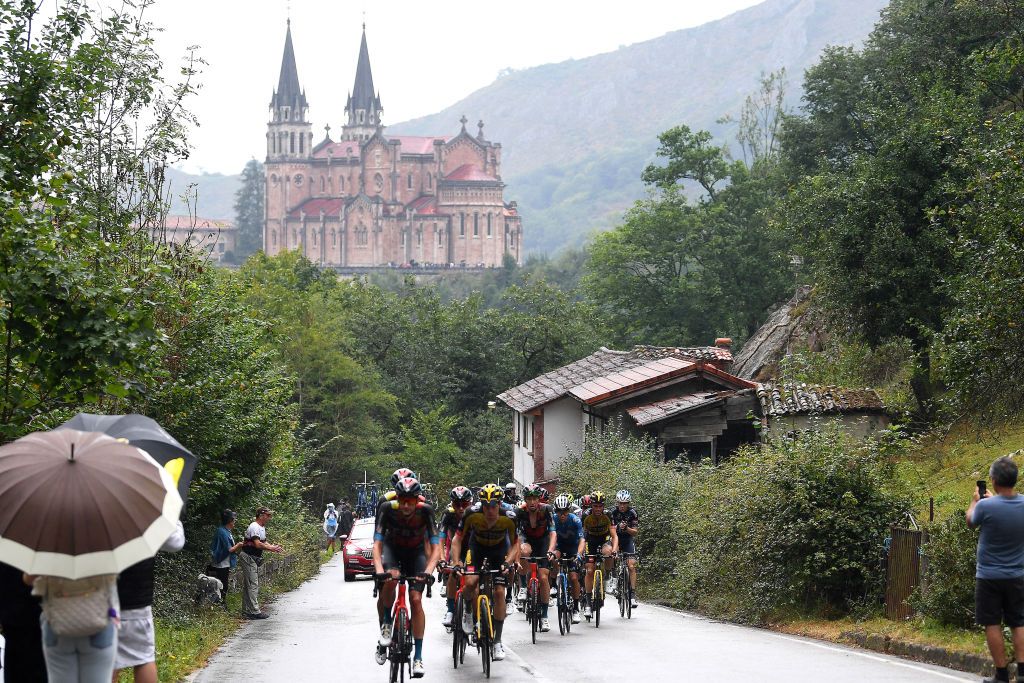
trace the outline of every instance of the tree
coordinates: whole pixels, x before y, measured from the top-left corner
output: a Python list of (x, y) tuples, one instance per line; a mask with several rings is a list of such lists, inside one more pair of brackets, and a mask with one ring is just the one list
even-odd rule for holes
[(236, 192), (234, 205), (238, 238), (235, 256), (237, 262), (242, 262), (252, 254), (263, 248), (264, 220), (264, 175), (263, 164), (252, 158), (243, 169), (240, 188)]

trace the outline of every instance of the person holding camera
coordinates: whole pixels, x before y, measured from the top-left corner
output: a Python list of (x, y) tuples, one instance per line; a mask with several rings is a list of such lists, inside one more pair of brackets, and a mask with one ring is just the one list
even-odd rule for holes
[(1011, 629), (1017, 662), (1017, 682), (1024, 683), (1024, 496), (1018, 495), (1015, 490), (1019, 469), (1010, 457), (1001, 457), (992, 464), (989, 474), (996, 495), (987, 491), (985, 481), (979, 481), (966, 515), (969, 527), (980, 529), (977, 552), (976, 587), (976, 623), (985, 628), (986, 640), (996, 668), (995, 678), (985, 678), (985, 683), (1009, 682), (1007, 657), (1002, 630), (1003, 623)]

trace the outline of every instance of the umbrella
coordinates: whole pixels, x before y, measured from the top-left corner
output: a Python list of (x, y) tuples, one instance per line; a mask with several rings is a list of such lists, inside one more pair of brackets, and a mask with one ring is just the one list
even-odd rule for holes
[(187, 503), (190, 484), (198, 458), (178, 442), (153, 419), (139, 414), (117, 415), (104, 415), (81, 413), (61, 425), (58, 429), (68, 428), (83, 431), (101, 432), (113, 437), (125, 439), (132, 445), (144, 450), (158, 462), (170, 471), (175, 480), (181, 499)]
[(0, 448), (0, 561), (29, 573), (76, 579), (94, 575), (118, 573), (137, 562), (152, 557), (174, 531), (183, 504), (170, 473), (144, 451), (104, 434), (65, 429), (30, 434)]

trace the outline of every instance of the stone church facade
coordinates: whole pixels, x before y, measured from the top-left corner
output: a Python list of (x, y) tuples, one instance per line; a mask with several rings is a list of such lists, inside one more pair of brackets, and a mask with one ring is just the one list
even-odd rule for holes
[(337, 142), (331, 138), (329, 125), (323, 140), (314, 143), (305, 92), (300, 86), (289, 23), (278, 86), (272, 96), (267, 134), (264, 251), (269, 255), (297, 249), (314, 262), (330, 268), (411, 264), (464, 265), (470, 267), (500, 267), (506, 255), (522, 263), (522, 226), (515, 202), (505, 202), (501, 174), (501, 145), (485, 139), (483, 122), (478, 122), (475, 136), (466, 130), (466, 117), (461, 118), (461, 130), (454, 136), (385, 136), (380, 95), (374, 89), (364, 26), (354, 85), (345, 110), (346, 121)]

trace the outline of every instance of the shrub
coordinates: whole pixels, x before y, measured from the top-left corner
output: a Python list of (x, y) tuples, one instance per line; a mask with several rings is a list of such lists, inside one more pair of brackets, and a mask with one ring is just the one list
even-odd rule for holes
[(911, 598), (911, 605), (922, 615), (943, 624), (968, 628), (973, 625), (976, 558), (978, 533), (968, 527), (963, 514), (957, 514), (928, 528), (928, 540), (923, 550), (927, 561), (922, 583)]

